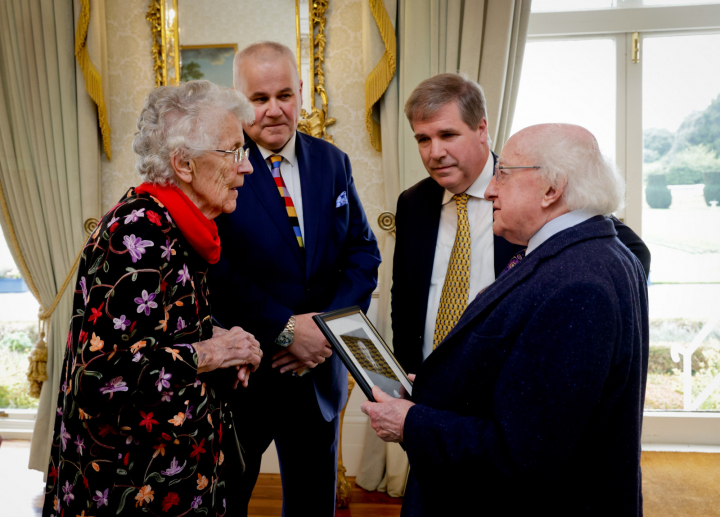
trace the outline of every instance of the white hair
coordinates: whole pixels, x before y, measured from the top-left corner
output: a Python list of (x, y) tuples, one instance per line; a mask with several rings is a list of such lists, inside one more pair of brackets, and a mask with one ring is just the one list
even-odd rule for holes
[(137, 121), (138, 130), (133, 141), (133, 150), (137, 154), (136, 169), (144, 182), (163, 185), (176, 183), (175, 173), (170, 161), (171, 157), (177, 155), (184, 159), (200, 156), (210, 149), (216, 148), (223, 135), (218, 130), (220, 120), (228, 114), (234, 114), (241, 123), (251, 123), (254, 119), (254, 109), (245, 96), (236, 90), (219, 86), (205, 80), (183, 82), (176, 86), (158, 87), (151, 91), (145, 101), (145, 105)]
[(531, 156), (538, 166), (542, 167), (537, 171), (545, 180), (555, 187), (565, 182), (563, 198), (569, 210), (587, 209), (599, 214), (608, 215), (624, 206), (625, 185), (614, 162), (602, 153), (594, 136), (582, 127), (565, 124), (545, 124), (539, 127), (534, 138), (524, 138), (519, 145), (518, 153)]
[(233, 75), (234, 87), (239, 90), (242, 90), (244, 86), (242, 74), (242, 64), (246, 59), (261, 62), (266, 62), (284, 59), (289, 63), (293, 72), (293, 78), (295, 86), (299, 88), (299, 83), (300, 79), (296, 57), (292, 50), (285, 45), (274, 41), (260, 41), (249, 45), (236, 53), (233, 62)]

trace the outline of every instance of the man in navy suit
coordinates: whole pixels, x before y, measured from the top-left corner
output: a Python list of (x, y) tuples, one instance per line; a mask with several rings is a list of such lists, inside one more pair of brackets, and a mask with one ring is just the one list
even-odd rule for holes
[[(455, 195), (464, 194), (468, 196), (465, 209), (470, 237), (470, 266), (466, 304), (480, 291), (492, 283), (510, 260), (521, 248), (492, 233), (493, 214), (492, 203), (482, 197), (492, 177), (496, 156), (490, 149), (484, 94), (480, 85), (458, 74), (440, 74), (424, 81), (416, 87), (406, 102), (405, 112), (414, 134), (422, 160), (429, 176), (401, 194), (398, 200), (396, 215), (396, 243), (394, 257), (392, 297), (392, 319), (394, 354), (407, 372), (415, 372), (443, 336), (437, 317), (442, 295), (447, 283), (447, 273), (459, 219)], [(640, 259), (647, 273), (650, 266), (650, 252), (641, 239), (629, 227), (612, 217), (621, 241)]]
[[(227, 501), (228, 515), (246, 515), (248, 503), (259, 472), (262, 454), (274, 439), (279, 457), (283, 489), (283, 515), (334, 516), (338, 446), (339, 414), (347, 399), (347, 371), (311, 318), (316, 313), (357, 305), (367, 311), (376, 284), (380, 255), (355, 187), (348, 156), (327, 142), (297, 132), (302, 87), (293, 53), (287, 47), (269, 41), (249, 46), (236, 55), (234, 63), (234, 86), (245, 94), (255, 107), (255, 122), (244, 127), (250, 160), (255, 171), (238, 191), (237, 210), (229, 216), (216, 219), (222, 244), (222, 259), (210, 272), (214, 317), (225, 327), (239, 326), (254, 335), (262, 345), (265, 359), (245, 390), (238, 390), (234, 397), (232, 413), (240, 441), (245, 450), (246, 473), (233, 481), (235, 497)], [(308, 375), (296, 375), (306, 368)]]
[(582, 128), (560, 123), (529, 127), (513, 136), (504, 148), (485, 194), (494, 207), (493, 231), (510, 242), (526, 248), (493, 283), (472, 301), (455, 327), (420, 367), (413, 386), (412, 400), (396, 400), (376, 390), (377, 403), (362, 404), (380, 438), (403, 443), (411, 466), (402, 514), (408, 516), (489, 514), (493, 515), (642, 515), (640, 441), (648, 356), (648, 306), (645, 274), (639, 260), (620, 242), (612, 223), (604, 216), (621, 206), (625, 188), (614, 166), (602, 156), (594, 136)]

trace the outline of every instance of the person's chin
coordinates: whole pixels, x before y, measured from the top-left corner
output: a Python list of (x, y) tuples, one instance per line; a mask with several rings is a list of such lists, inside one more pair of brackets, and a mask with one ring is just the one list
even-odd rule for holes
[(236, 200), (231, 200), (233, 201), (227, 201), (223, 206), (223, 213), (229, 214), (235, 211), (237, 204)]
[(279, 125), (277, 126), (270, 126), (263, 129), (262, 138), (267, 144), (270, 149), (276, 149), (285, 145), (291, 136), (291, 131), (287, 125)]
[(456, 187), (459, 182), (457, 176), (453, 174), (454, 173), (450, 167), (438, 170), (434, 170), (432, 176), (439, 185), (448, 190), (453, 191), (453, 188)]

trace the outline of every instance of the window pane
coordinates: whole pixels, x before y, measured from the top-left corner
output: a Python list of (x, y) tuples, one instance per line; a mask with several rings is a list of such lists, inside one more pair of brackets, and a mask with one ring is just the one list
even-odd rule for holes
[(605, 38), (601, 39), (585, 39), (542, 41), (530, 41), (526, 46), (521, 79), (512, 130), (512, 134), (533, 124), (553, 122), (570, 123), (583, 126), (595, 135), (604, 153), (615, 160), (616, 132), (616, 52), (614, 39)]
[(720, 67), (720, 35), (645, 37), (642, 44), (644, 161), (643, 238), (653, 254), (649, 288), (651, 325), (647, 409), (720, 410), (720, 325), (720, 198)]
[(37, 408), (38, 400), (33, 398), (29, 394), (30, 385), (27, 379), (28, 358), (38, 338), (37, 314), (39, 306), (20, 276), (3, 235), (0, 229), (0, 409)]
[(684, 6), (706, 4), (719, 4), (718, 0), (643, 0), (643, 5), (646, 6)]
[(580, 2), (577, 0), (533, 0), (531, 7), (531, 12), (563, 12), (613, 8), (630, 8), (660, 6), (680, 6), (716, 4), (720, 3), (718, 0), (583, 0)]
[(615, 0), (585, 0), (581, 3), (576, 0), (533, 0), (531, 7), (531, 12), (548, 12), (571, 11), (594, 9), (599, 9), (613, 7), (618, 2)]

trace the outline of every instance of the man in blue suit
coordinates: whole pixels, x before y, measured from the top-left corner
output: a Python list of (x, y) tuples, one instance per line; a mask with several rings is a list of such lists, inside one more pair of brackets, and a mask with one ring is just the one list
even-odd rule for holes
[[(339, 414), (347, 399), (347, 371), (311, 318), (316, 313), (357, 305), (367, 311), (376, 284), (380, 255), (356, 190), (348, 156), (327, 142), (297, 132), (302, 87), (293, 53), (286, 47), (269, 41), (251, 45), (235, 55), (234, 70), (235, 87), (244, 93), (255, 107), (255, 123), (244, 126), (249, 157), (255, 171), (238, 191), (236, 212), (216, 219), (222, 244), (222, 259), (209, 274), (214, 316), (224, 327), (240, 326), (257, 337), (266, 357), (246, 388), (234, 395), (232, 412), (240, 442), (244, 448), (245, 474), (233, 480), (235, 497), (227, 501), (228, 515), (246, 515), (248, 503), (259, 472), (262, 454), (274, 439), (278, 453), (283, 487), (283, 515), (334, 516), (338, 446)], [(297, 375), (307, 368), (308, 375)]]
[(412, 400), (397, 400), (375, 390), (376, 403), (362, 404), (380, 438), (403, 443), (411, 465), (402, 516), (460, 515), (642, 515), (640, 441), (648, 358), (648, 306), (645, 276), (641, 263), (619, 240), (612, 222), (604, 217), (621, 206), (625, 188), (614, 166), (601, 155), (595, 138), (583, 128), (562, 123), (528, 127), (511, 138), (503, 150), (485, 194), (494, 207), (493, 233), (527, 249), (512, 260), (498, 278), (471, 302), (456, 325), (420, 367), (413, 387)]

